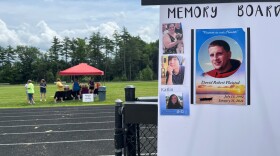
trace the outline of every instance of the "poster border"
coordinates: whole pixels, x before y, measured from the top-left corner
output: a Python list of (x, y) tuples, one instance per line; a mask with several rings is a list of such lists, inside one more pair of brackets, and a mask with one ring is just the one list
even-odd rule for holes
[[(250, 71), (251, 73), (250, 68), (251, 58), (250, 53), (251, 49), (250, 40), (250, 27), (247, 27), (246, 30), (246, 37), (245, 37), (247, 41), (246, 42), (247, 45), (244, 45), (248, 47), (245, 47), (246, 51), (246, 72), (247, 70), (246, 76), (246, 80), (247, 84), (246, 89), (247, 93), (246, 94), (246, 101), (245, 106), (247, 105), (251, 105), (251, 94), (250, 89), (251, 87), (250, 78), (251, 80)], [(190, 104), (196, 104), (194, 101), (195, 92), (194, 85), (194, 75), (195, 77), (194, 71), (195, 73), (194, 67), (195, 69), (194, 65), (195, 61), (194, 60), (195, 54), (194, 48), (195, 44), (194, 39), (194, 29), (191, 29), (191, 75), (191, 83)], [(231, 105), (233, 104), (229, 104), (227, 105)], [(226, 29), (228, 28), (223, 28)]]
[(191, 77), (191, 99), (190, 104), (194, 104), (193, 100), (194, 102), (194, 29), (191, 29), (191, 75), (190, 73)]
[(251, 49), (250, 46), (251, 48), (250, 42), (251, 44), (250, 39), (251, 41), (250, 34), (251, 36), (250, 31), (250, 27), (247, 27), (247, 105), (251, 105), (250, 104), (251, 101), (250, 96), (251, 98), (250, 93), (251, 95), (250, 90), (251, 87), (250, 82), (250, 72), (251, 74), (250, 67), (250, 59), (251, 61), (250, 54)]

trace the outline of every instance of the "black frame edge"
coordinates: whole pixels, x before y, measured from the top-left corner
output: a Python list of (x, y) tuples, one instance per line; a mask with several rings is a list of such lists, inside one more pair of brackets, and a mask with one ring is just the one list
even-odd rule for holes
[(191, 77), (190, 80), (191, 80), (190, 84), (191, 82), (191, 104), (194, 104), (194, 82), (193, 84), (194, 76), (194, 72), (193, 74), (194, 70), (194, 29), (191, 29), (191, 75), (190, 73)]
[(251, 47), (250, 42), (250, 29), (248, 26), (247, 31), (247, 105), (250, 105), (251, 104), (250, 93), (251, 95), (250, 91), (250, 87), (251, 89), (250, 84), (250, 76), (251, 78), (250, 72), (251, 74), (250, 67), (250, 63), (251, 65), (250, 61), (251, 57), (250, 59), (250, 52), (251, 48), (249, 47)]

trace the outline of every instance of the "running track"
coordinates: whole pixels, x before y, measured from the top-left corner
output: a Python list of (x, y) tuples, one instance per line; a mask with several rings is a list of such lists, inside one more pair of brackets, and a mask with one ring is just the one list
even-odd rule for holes
[(114, 155), (114, 106), (87, 106), (85, 107), (63, 107), (43, 108), (21, 109), (0, 109), (0, 155), (3, 156), (100, 156), (105, 156)]

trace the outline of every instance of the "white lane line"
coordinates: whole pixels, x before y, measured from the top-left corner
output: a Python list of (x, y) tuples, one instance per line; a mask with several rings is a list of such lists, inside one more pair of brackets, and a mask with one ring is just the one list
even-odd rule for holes
[(21, 125), (5, 126), (0, 126), (2, 128), (17, 127), (28, 127), (33, 126), (31, 127), (35, 126), (37, 127), (40, 126), (47, 126), (62, 125), (71, 125), (75, 124), (73, 125), (77, 124), (75, 125), (88, 124), (96, 124), (109, 123), (113, 123), (116, 121), (104, 121), (100, 122), (91, 122), (75, 123), (68, 123), (52, 124), (43, 124), (27, 125)]
[(99, 114), (110, 113), (114, 113), (114, 111), (110, 112), (105, 112), (91, 113), (79, 113), (73, 114), (69, 113), (63, 114), (50, 114), (36, 115), (30, 115), (16, 116), (0, 116), (0, 118), (16, 117), (31, 117), (35, 116), (33, 117), (44, 116), (50, 116), (50, 115), (54, 116), (69, 115), (73, 115), (71, 116), (76, 115), (82, 115), (80, 114), (84, 115), (93, 114), (91, 115), (95, 114)]
[(54, 131), (50, 130), (42, 132), (34, 132), (18, 133), (4, 133), (0, 134), (1, 135), (5, 136), (8, 135), (21, 135), (36, 134), (40, 134), (49, 133), (47, 134), (52, 133), (65, 133), (80, 132), (87, 132), (102, 131), (111, 131), (115, 129), (90, 129), (88, 130), (76, 130), (60, 131)]
[(111, 110), (111, 111), (114, 109), (94, 109), (90, 110), (86, 109), (88, 110), (76, 110), (70, 111), (72, 110), (68, 111), (63, 111), (65, 110), (61, 111), (57, 110), (51, 111), (46, 111), (42, 110), (44, 111), (41, 110), (29, 112), (1, 112), (0, 110), (0, 115), (5, 114), (20, 114), (18, 113), (23, 114), (38, 114), (38, 112), (41, 113), (54, 113), (65, 112), (69, 113), (69, 112), (73, 113), (71, 112), (92, 112)]
[[(28, 108), (12, 109), (1, 109), (0, 112), (16, 112), (14, 111), (25, 112), (23, 111), (27, 112), (37, 110), (53, 110), (57, 111), (72, 110), (87, 110), (92, 109), (94, 110), (102, 108), (109, 108), (114, 109), (114, 105), (98, 104), (97, 105), (87, 106), (79, 106), (81, 107), (77, 106), (63, 107), (48, 107), (32, 108)], [(108, 106), (109, 107), (104, 107), (104, 106)]]
[(93, 140), (79, 140), (67, 141), (63, 141), (47, 142), (43, 142), (27, 143), (16, 143), (4, 144), (0, 144), (0, 146), (8, 146), (23, 145), (31, 145), (46, 144), (53, 144), (66, 143), (70, 143), (85, 142), (94, 142), (109, 141), (114, 141), (114, 139), (95, 139)]
[(101, 116), (99, 117), (87, 117), (73, 118), (62, 118), (48, 119), (37, 119), (23, 120), (10, 120), (0, 121), (0, 123), (3, 122), (19, 122), (34, 121), (47, 121), (52, 120), (50, 121), (57, 120), (73, 120), (78, 119), (76, 120), (81, 119), (98, 119), (103, 118), (114, 117), (116, 116)]

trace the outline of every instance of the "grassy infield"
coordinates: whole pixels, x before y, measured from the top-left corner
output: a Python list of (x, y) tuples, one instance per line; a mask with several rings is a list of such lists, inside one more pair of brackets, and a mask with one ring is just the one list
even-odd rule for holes
[[(68, 106), (81, 106), (94, 105), (107, 104), (114, 105), (116, 99), (121, 99), (123, 102), (125, 99), (125, 95), (124, 88), (128, 85), (133, 85), (136, 89), (136, 97), (147, 96), (157, 96), (158, 90), (158, 85), (157, 81), (132, 81), (128, 82), (107, 82), (101, 85), (106, 86), (106, 101), (99, 101), (98, 98), (95, 98), (94, 102), (87, 103), (77, 100), (73, 101), (73, 100), (66, 101), (63, 103), (57, 102), (59, 103), (54, 104), (53, 97), (57, 87), (53, 84), (47, 84), (47, 100), (45, 103), (44, 101), (40, 102), (40, 97), (39, 88), (38, 84), (34, 84), (35, 86), (35, 91), (34, 98), (36, 103), (35, 105), (31, 105), (27, 103), (25, 91), (24, 84), (20, 85), (0, 85), (0, 108), (24, 108), (45, 107)], [(72, 86), (70, 83), (66, 85)]]

